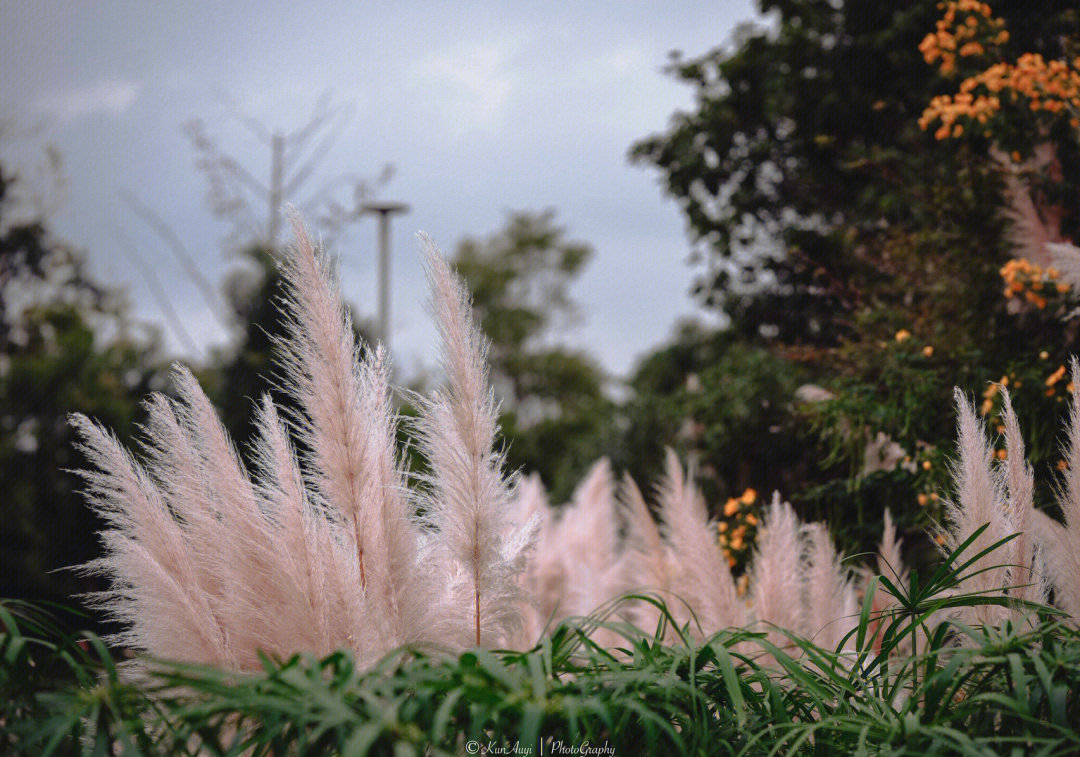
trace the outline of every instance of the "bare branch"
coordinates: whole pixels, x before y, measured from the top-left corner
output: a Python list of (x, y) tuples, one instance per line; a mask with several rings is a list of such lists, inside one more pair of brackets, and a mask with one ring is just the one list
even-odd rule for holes
[(166, 244), (181, 264), (188, 276), (196, 286), (213, 314), (224, 327), (228, 327), (228, 320), (225, 314), (225, 309), (214, 288), (200, 270), (197, 264), (174, 231), (148, 207), (135, 198), (131, 192), (124, 190), (120, 194), (122, 199), (136, 215), (155, 231)]
[(135, 266), (151, 294), (155, 298), (167, 325), (189, 353), (201, 358), (204, 354), (183, 324), (183, 322), (152, 268), (138, 252), (135, 247), (130, 241), (119, 229), (111, 228), (110, 230), (117, 244)]

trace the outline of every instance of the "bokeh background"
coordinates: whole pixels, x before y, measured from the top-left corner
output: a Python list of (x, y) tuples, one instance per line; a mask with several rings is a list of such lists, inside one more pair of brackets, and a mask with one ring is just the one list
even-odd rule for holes
[[(1078, 345), (1073, 296), (1043, 245), (1076, 238), (1080, 16), (1067, 2), (883, 3), (867, 0), (764, 0), (753, 2), (593, 3), (247, 3), (0, 2), (0, 566), (0, 595), (63, 602), (102, 586), (68, 567), (95, 557), (97, 521), (80, 499), (68, 412), (85, 411), (133, 440), (148, 391), (170, 391), (168, 366), (179, 359), (197, 369), (242, 450), (255, 397), (273, 389), (272, 337), (278, 330), (275, 260), (290, 238), (286, 209), (295, 207), (332, 252), (360, 334), (389, 340), (398, 383), (420, 389), (438, 382), (415, 231), (426, 231), (451, 255), (471, 287), (487, 334), (511, 467), (539, 474), (557, 502), (569, 498), (581, 474), (601, 455), (648, 487), (657, 478), (667, 445), (694, 465), (733, 566), (747, 559), (761, 503), (776, 489), (808, 520), (825, 519), (848, 555), (874, 548), (886, 506), (902, 525), (915, 566), (933, 559), (935, 546), (923, 533), (942, 515), (953, 434), (953, 386), (976, 398), (993, 432), (1001, 404), (994, 382), (1010, 385), (1025, 429), (1044, 504), (1060, 467), (1056, 429), (1071, 389), (1061, 367)], [(404, 201), (410, 210), (391, 219), (391, 319), (380, 325), (376, 221), (365, 204)], [(961, 97), (934, 111), (934, 97), (982, 91), (995, 64), (1028, 73), (995, 90), (999, 103), (980, 116)]]

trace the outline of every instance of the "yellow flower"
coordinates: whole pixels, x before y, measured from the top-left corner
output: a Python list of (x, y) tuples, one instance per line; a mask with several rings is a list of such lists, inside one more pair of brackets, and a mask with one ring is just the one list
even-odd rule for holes
[(1065, 376), (1066, 372), (1066, 368), (1064, 365), (1060, 365), (1058, 369), (1047, 378), (1045, 382), (1046, 386), (1051, 387), (1053, 386)]
[(729, 524), (725, 521), (720, 521), (717, 525), (718, 531), (722, 534), (728, 530)]
[(895, 340), (898, 342), (903, 342), (911, 337), (911, 333), (905, 329), (900, 329), (895, 335)]
[(1043, 360), (1047, 360), (1049, 356), (1048, 352), (1044, 350), (1039, 353), (1039, 358)]
[(1067, 460), (1062, 459), (1057, 462), (1056, 466), (1057, 470), (1062, 471), (1066, 470), (1069, 466)]
[(917, 497), (917, 501), (920, 506), (926, 506), (929, 500), (928, 495), (921, 493)]
[(931, 461), (927, 460), (925, 460), (922, 464), (922, 468), (925, 470), (929, 471), (931, 469), (932, 465)]
[(731, 517), (737, 513), (740, 504), (738, 500), (734, 498), (729, 498), (724, 507), (724, 516)]
[(752, 514), (748, 514), (746, 517), (746, 523), (751, 526), (758, 526), (759, 520), (756, 516)]
[(995, 452), (996, 457), (1000, 460), (1005, 460), (1007, 457), (1007, 449), (1000, 449)]
[(757, 492), (751, 488), (747, 488), (744, 492), (741, 497), (741, 502), (748, 505), (752, 503), (757, 497)]

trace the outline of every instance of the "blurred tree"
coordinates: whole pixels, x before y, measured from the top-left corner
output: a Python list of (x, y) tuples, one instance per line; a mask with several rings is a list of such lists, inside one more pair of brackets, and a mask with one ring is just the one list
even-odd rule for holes
[(77, 410), (99, 420), (127, 439), (140, 415), (140, 400), (156, 383), (156, 339), (133, 329), (119, 293), (94, 283), (87, 274), (82, 256), (48, 233), (44, 218), (27, 216), (12, 197), (18, 178), (0, 168), (0, 486), (4, 493), (0, 533), (0, 595), (66, 602), (71, 595), (102, 588), (96, 580), (62, 569), (94, 558), (98, 547), (93, 534), (103, 525), (84, 503), (78, 478), (69, 471), (84, 467), (67, 422), (68, 414)]
[[(1053, 437), (1060, 393), (1047, 395), (1045, 381), (1066, 353), (1078, 349), (1076, 329), (1048, 309), (1011, 307), (1002, 294), (1001, 268), (1014, 248), (1009, 175), (991, 154), (992, 137), (973, 129), (961, 140), (938, 140), (919, 121), (934, 96), (957, 91), (951, 73), (929, 66), (919, 46), (952, 4), (921, 0), (900, 5), (861, 0), (763, 0), (758, 7), (771, 18), (768, 26), (741, 28), (731, 45), (690, 60), (675, 55), (670, 71), (694, 90), (695, 106), (674, 116), (669, 130), (634, 145), (632, 159), (656, 166), (688, 219), (700, 273), (695, 291), (704, 304), (729, 316), (731, 336), (719, 355), (704, 354), (664, 390), (635, 379), (638, 407), (655, 408), (679, 397), (688, 375), (704, 376), (712, 365), (754, 372), (744, 361), (757, 348), (769, 354), (759, 375), (761, 400), (789, 409), (769, 427), (815, 431), (782, 462), (770, 449), (746, 445), (756, 488), (784, 482), (809, 517), (825, 515), (857, 537), (857, 548), (871, 548), (882, 508), (888, 504), (913, 531), (925, 526), (922, 504), (937, 518), (936, 491), (946, 480), (943, 456), (952, 450), (952, 386), (983, 394), (987, 381), (1011, 377), (1025, 387), (1018, 400), (1042, 408), (1027, 426), (1040, 468), (1047, 474), (1057, 460)], [(1059, 59), (1077, 39), (1078, 19), (1073, 2), (993, 2), (1010, 33), (1001, 54), (1011, 61), (1028, 52)], [(1015, 113), (1008, 144), (1054, 142), (1060, 177), (1080, 177), (1076, 138), (1062, 129), (1046, 131)], [(702, 468), (722, 471), (729, 446), (712, 432), (735, 433), (709, 407), (699, 407), (690, 417), (703, 428)], [(1080, 201), (1069, 180), (1057, 190), (1062, 230), (1080, 220)], [(870, 452), (894, 448), (902, 450), (889, 469), (871, 471)], [(817, 401), (803, 402), (779, 396), (797, 375)], [(745, 480), (723, 474), (734, 496)], [(677, 415), (664, 421), (669, 429), (681, 427)]]
[[(952, 85), (928, 67), (918, 46), (940, 15), (937, 0), (920, 0), (900, 7), (866, 0), (764, 0), (761, 11), (774, 14), (775, 26), (742, 28), (731, 49), (719, 48), (691, 61), (676, 56), (670, 71), (695, 90), (696, 109), (675, 115), (670, 130), (635, 144), (631, 157), (661, 169), (668, 192), (678, 199), (689, 221), (699, 263), (705, 267), (696, 291), (707, 305), (723, 309), (747, 334), (775, 336), (787, 342), (833, 345), (863, 330), (855, 320), (869, 308), (922, 305), (911, 292), (995, 272), (1003, 246), (1002, 185), (999, 168), (978, 145), (937, 144), (919, 127), (918, 118), (934, 95)], [(1015, 31), (1008, 44), (1016, 49), (1056, 54), (1077, 23), (1069, 2), (1024, 3), (997, 3)], [(980, 289), (950, 287), (947, 296), (929, 298), (938, 308), (934, 318), (948, 318), (969, 332), (984, 311)]]
[(789, 492), (803, 485), (817, 467), (808, 470), (803, 448), (813, 440), (809, 432), (797, 425), (795, 393), (806, 371), (760, 347), (741, 343), (731, 331), (710, 332), (693, 323), (681, 326), (673, 342), (646, 355), (629, 381), (633, 393), (622, 409), (627, 421), (622, 463), (638, 481), (657, 481), (663, 472), (663, 446), (672, 445), (683, 458), (694, 461), (708, 500), (715, 503), (725, 496), (764, 484)]
[(511, 212), (503, 229), (484, 239), (467, 238), (458, 245), (452, 261), (473, 295), (474, 311), (484, 333), (491, 339), (490, 356), (492, 382), (502, 405), (503, 432), (509, 442), (508, 465), (539, 473), (557, 500), (567, 496), (610, 432), (614, 406), (604, 393), (604, 374), (588, 355), (559, 344), (555, 335), (571, 323), (578, 313), (568, 289), (593, 252), (587, 244), (566, 240), (565, 229), (555, 223), (555, 210), (536, 212)]

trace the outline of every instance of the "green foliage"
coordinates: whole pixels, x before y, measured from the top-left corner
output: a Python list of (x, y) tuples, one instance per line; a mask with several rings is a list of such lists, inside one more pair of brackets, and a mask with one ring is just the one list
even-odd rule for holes
[(140, 415), (140, 401), (156, 381), (156, 340), (133, 330), (117, 293), (98, 286), (88, 277), (82, 257), (50, 234), (42, 220), (21, 220), (11, 192), (15, 178), (0, 171), (0, 488), (4, 493), (4, 516), (0, 521), (0, 595), (67, 601), (71, 595), (101, 588), (97, 582), (62, 569), (94, 558), (95, 543), (91, 535), (102, 525), (80, 497), (78, 479), (67, 471), (81, 466), (67, 421), (69, 412), (79, 411), (100, 419), (126, 440)]
[(699, 461), (698, 474), (709, 501), (716, 502), (722, 494), (737, 495), (747, 488), (766, 485), (792, 492), (817, 470), (802, 449), (813, 442), (807, 427), (801, 426), (795, 392), (805, 376), (799, 365), (784, 361), (767, 350), (738, 341), (730, 332), (708, 333), (689, 325), (679, 334), (674, 343), (647, 356), (629, 384), (635, 393), (623, 409), (627, 423), (622, 463), (639, 482), (659, 480), (665, 444), (674, 446), (684, 459)]
[[(923, 60), (917, 46), (941, 14), (936, 0), (922, 0), (899, 7), (866, 0), (824, 3), (813, 0), (762, 1), (762, 12), (774, 12), (775, 26), (743, 28), (731, 49), (718, 48), (692, 60), (676, 57), (670, 72), (694, 90), (697, 107), (674, 117), (669, 131), (635, 144), (631, 157), (656, 166), (685, 213), (707, 271), (697, 288), (706, 303), (724, 309), (746, 333), (757, 334), (760, 326), (774, 327), (780, 340), (830, 344), (859, 331), (853, 320), (868, 309), (920, 307), (926, 289), (946, 290), (929, 301), (962, 317), (954, 326), (971, 326), (987, 312), (977, 307), (981, 291), (955, 285), (996, 270), (1002, 249), (1001, 184), (983, 143), (940, 144), (918, 127), (918, 118), (936, 91), (947, 86)], [(1059, 18), (1069, 4), (1043, 1), (1035, 14), (1030, 3), (1002, 3), (1000, 12), (1014, 28), (1011, 49), (1052, 54), (1058, 50)], [(1067, 211), (1076, 212), (1074, 194)]]
[[(675, 57), (669, 71), (694, 92), (694, 107), (675, 114), (667, 131), (642, 140), (632, 148), (632, 159), (655, 167), (686, 216), (701, 273), (695, 291), (706, 306), (724, 311), (731, 323), (709, 352), (696, 347), (708, 338), (684, 336), (644, 361), (631, 383), (629, 460), (640, 460), (671, 442), (700, 453), (700, 471), (718, 470), (719, 502), (748, 488), (782, 490), (807, 518), (826, 517), (845, 550), (871, 550), (879, 537), (882, 511), (889, 506), (906, 534), (917, 537), (940, 512), (955, 421), (950, 393), (955, 385), (978, 397), (1005, 375), (1021, 382), (1017, 403), (1025, 406), (1025, 437), (1040, 476), (1038, 502), (1044, 505), (1056, 471), (1061, 389), (1047, 397), (1045, 380), (1080, 344), (1075, 322), (1062, 320), (1060, 309), (1042, 309), (1003, 298), (1000, 269), (1013, 253), (1003, 176), (987, 138), (973, 130), (962, 139), (938, 141), (917, 122), (933, 96), (958, 86), (925, 62), (918, 46), (943, 13), (936, 0), (899, 5), (862, 0), (763, 0), (770, 24), (740, 28), (731, 43), (694, 58)], [(1075, 43), (1076, 18), (1072, 4), (1049, 0), (1040, 3), (992, 2), (1010, 31), (1007, 55), (1034, 52), (1055, 58)], [(1072, 229), (1080, 215), (1074, 183), (1075, 134), (1039, 132), (1023, 114), (1012, 114), (1010, 144), (1052, 142), (1058, 157), (1038, 191), (1058, 204), (1064, 230)], [(879, 474), (866, 469), (866, 450), (879, 433), (902, 447), (905, 467)], [(800, 403), (794, 390), (803, 384), (822, 388), (832, 399)], [(687, 396), (687, 381), (700, 382), (711, 402), (693, 403)], [(718, 365), (725, 364), (729, 397), (706, 388), (721, 385)], [(696, 448), (679, 435), (681, 429), (698, 429)], [(740, 356), (759, 354), (756, 367)], [(931, 554), (913, 556), (921, 565)]]
[[(91, 635), (58, 637), (33, 619), (16, 617), (9, 605), (0, 606), (0, 717), (11, 726), (2, 732), (4, 750), (17, 754), (100, 753), (207, 754), (460, 754), (479, 744), (552, 752), (554, 744), (612, 746), (617, 754), (985, 754), (1010, 752), (1064, 755), (1080, 750), (1080, 632), (1048, 608), (1030, 605), (1031, 625), (968, 628), (934, 621), (956, 608), (1008, 602), (1003, 598), (954, 593), (961, 580), (984, 567), (984, 558), (1005, 541), (972, 555), (975, 536), (923, 579), (914, 571), (904, 586), (884, 575), (871, 581), (856, 630), (834, 651), (787, 633), (779, 646), (758, 629), (728, 629), (702, 642), (692, 641), (687, 629), (674, 629), (674, 643), (661, 641), (673, 618), (660, 601), (661, 620), (654, 634), (607, 620), (613, 608), (559, 627), (526, 652), (472, 650), (456, 656), (438, 650), (402, 649), (367, 670), (358, 670), (348, 653), (263, 661), (263, 670), (249, 675), (159, 661), (142, 681), (127, 681), (100, 641)], [(620, 651), (595, 646), (589, 635), (600, 624), (624, 634)], [(872, 613), (874, 592), (886, 593), (893, 609)], [(918, 635), (915, 655), (900, 651)]]

